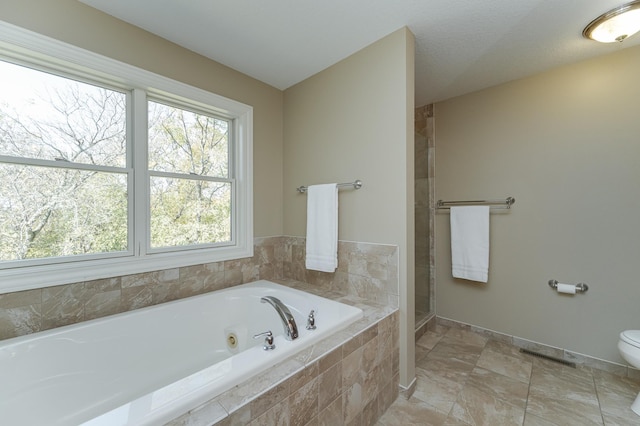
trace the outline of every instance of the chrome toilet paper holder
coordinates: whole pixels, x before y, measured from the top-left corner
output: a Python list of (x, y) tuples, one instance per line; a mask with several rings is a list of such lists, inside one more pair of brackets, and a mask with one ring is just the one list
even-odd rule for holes
[[(587, 284), (583, 283), (579, 283), (575, 285), (576, 292), (582, 293), (587, 292), (589, 288)], [(559, 282), (556, 280), (548, 280), (548, 284), (552, 289), (556, 290), (558, 286)]]

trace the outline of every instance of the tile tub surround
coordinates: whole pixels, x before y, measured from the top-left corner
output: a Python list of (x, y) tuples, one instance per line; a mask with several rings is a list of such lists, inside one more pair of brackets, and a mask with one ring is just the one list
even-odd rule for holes
[(329, 273), (307, 270), (305, 266), (306, 239), (301, 237), (284, 237), (284, 248), (283, 277), (311, 284), (326, 289), (367, 299), (380, 304), (399, 307), (398, 253), (397, 246), (389, 245), (338, 241), (338, 269), (333, 273)]
[(290, 280), (279, 280), (280, 283), (358, 307), (364, 310), (364, 318), (291, 358), (284, 360), (269, 370), (192, 410), (169, 423), (173, 426), (210, 424), (223, 425), (350, 425), (372, 425), (377, 421), (398, 396), (399, 384), (399, 355), (398, 310), (388, 306), (379, 305), (352, 295), (338, 296), (331, 291), (308, 284)]
[(397, 307), (398, 294), (397, 261), (397, 248), (393, 246), (339, 241), (339, 267), (337, 272), (332, 274), (304, 270), (305, 238), (275, 236), (254, 239), (254, 256), (249, 258), (191, 266), (56, 286), (4, 294), (0, 294), (0, 340), (50, 329), (200, 294), (262, 279), (272, 280), (298, 277), (319, 287), (343, 294), (353, 294)]

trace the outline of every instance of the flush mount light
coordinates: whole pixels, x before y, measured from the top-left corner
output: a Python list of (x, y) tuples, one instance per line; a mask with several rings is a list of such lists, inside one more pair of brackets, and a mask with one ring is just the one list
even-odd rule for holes
[(613, 9), (600, 16), (591, 22), (583, 31), (583, 36), (590, 39), (604, 43), (621, 42), (634, 34), (640, 30), (640, 0), (636, 0)]

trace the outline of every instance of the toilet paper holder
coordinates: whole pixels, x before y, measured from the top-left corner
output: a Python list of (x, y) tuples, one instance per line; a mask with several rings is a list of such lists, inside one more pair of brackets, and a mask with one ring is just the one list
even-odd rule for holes
[[(580, 292), (581, 293), (587, 292), (589, 288), (587, 284), (583, 283), (579, 283), (575, 285), (575, 289), (576, 293)], [(554, 280), (553, 279), (548, 281), (548, 285), (552, 288), (556, 290), (558, 289), (558, 284), (560, 283), (556, 280)]]

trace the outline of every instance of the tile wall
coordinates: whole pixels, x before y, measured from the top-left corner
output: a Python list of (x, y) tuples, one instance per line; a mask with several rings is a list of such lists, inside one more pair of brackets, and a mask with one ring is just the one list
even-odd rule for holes
[(319, 286), (344, 294), (354, 294), (385, 305), (398, 306), (397, 246), (345, 242), (339, 241), (339, 267), (335, 273), (307, 271), (304, 266), (305, 250), (305, 239), (297, 237), (266, 237), (255, 239), (254, 256), (250, 258), (177, 268), (152, 272), (10, 293), (0, 294), (0, 340), (50, 329), (170, 301), (262, 279), (274, 279), (289, 278)]
[(433, 103), (415, 109), (415, 278), (415, 297), (416, 327), (425, 322), (435, 311), (435, 296), (434, 292), (435, 262), (434, 256), (435, 250), (433, 206), (435, 195), (435, 128)]

